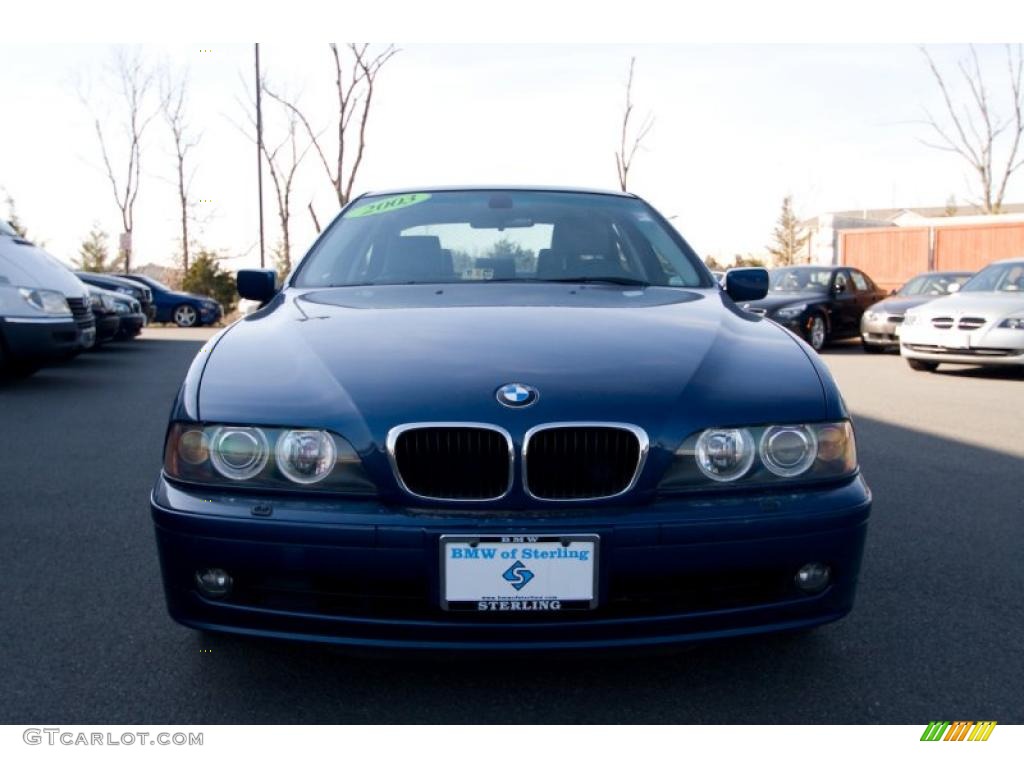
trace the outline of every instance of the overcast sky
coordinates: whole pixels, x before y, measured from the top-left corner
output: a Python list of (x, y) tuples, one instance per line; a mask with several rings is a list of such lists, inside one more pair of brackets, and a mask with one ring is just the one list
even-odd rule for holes
[[(944, 204), (950, 194), (965, 201), (972, 193), (962, 160), (921, 145), (923, 108), (941, 109), (938, 93), (915, 46), (782, 45), (556, 46), (401, 45), (402, 50), (380, 73), (367, 155), (356, 186), (359, 191), (431, 184), (498, 183), (616, 187), (615, 158), (628, 58), (637, 56), (634, 99), (639, 117), (650, 111), (656, 122), (631, 172), (630, 187), (662, 211), (702, 255), (728, 256), (761, 250), (767, 242), (783, 196), (792, 193), (800, 216), (841, 209)], [(121, 220), (102, 168), (90, 114), (77, 95), (80, 87), (101, 95), (100, 77), (112, 48), (99, 45), (5, 45), (0, 50), (0, 186), (16, 200), (19, 216), (55, 255), (69, 262), (95, 220), (115, 241)], [(192, 89), (191, 123), (202, 132), (193, 191), (206, 222), (196, 232), (201, 243), (233, 257), (231, 268), (258, 263), (254, 148), (235, 125), (245, 124), (243, 79), (252, 86), (252, 46), (204, 44), (141, 48), (151, 61), (189, 69)], [(136, 211), (135, 263), (171, 263), (177, 248), (177, 212), (169, 138), (165, 125), (154, 120), (145, 137), (142, 184)], [(319, 127), (327, 127), (333, 106), (331, 61), (326, 45), (261, 45), (264, 68), (272, 83), (299, 96)], [(309, 155), (295, 187), (292, 240), (299, 255), (315, 234), (305, 205), (312, 200), (322, 222), (337, 213), (333, 193), (314, 156)], [(994, 95), (1002, 99), (1006, 80), (1004, 48), (981, 46), (982, 65), (992, 73)], [(940, 66), (952, 72), (965, 47), (939, 45), (930, 49)], [(268, 243), (279, 233), (269, 180), (265, 180)], [(1024, 198), (1024, 184), (1018, 180), (1007, 196), (1009, 202)], [(103, 107), (103, 121), (115, 120), (117, 107)], [(267, 142), (278, 127), (270, 113)]]

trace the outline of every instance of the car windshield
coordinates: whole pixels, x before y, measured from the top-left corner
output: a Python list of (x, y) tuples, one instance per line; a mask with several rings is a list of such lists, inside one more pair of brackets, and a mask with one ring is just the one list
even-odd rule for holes
[(292, 284), (301, 287), (435, 283), (522, 282), (606, 282), (614, 284), (644, 286), (710, 287), (712, 282), (693, 251), (655, 211), (637, 198), (595, 193), (512, 191), (451, 191), (363, 197), (336, 220), (301, 265)]
[(971, 277), (970, 273), (950, 273), (946, 274), (924, 274), (911, 279), (898, 290), (897, 295), (904, 296), (931, 295), (943, 295), (949, 293), (949, 287), (955, 284), (961, 286)]
[(1002, 264), (993, 264), (981, 270), (961, 287), (961, 292), (979, 292), (988, 291), (1011, 292), (1024, 292), (1024, 262), (1013, 262)]
[(770, 287), (772, 291), (792, 293), (826, 293), (831, 285), (832, 269), (809, 267), (776, 268), (770, 272)]

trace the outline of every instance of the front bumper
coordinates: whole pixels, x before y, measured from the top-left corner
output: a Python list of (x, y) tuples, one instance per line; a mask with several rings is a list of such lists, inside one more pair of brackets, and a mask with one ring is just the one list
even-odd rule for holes
[(110, 341), (118, 334), (120, 326), (120, 316), (113, 312), (95, 316), (96, 340), (97, 345)]
[(117, 333), (118, 337), (124, 339), (129, 338), (133, 338), (139, 334), (147, 322), (146, 316), (141, 313), (133, 313), (119, 316), (119, 328)]
[[(604, 648), (657, 645), (809, 627), (839, 619), (852, 609), (871, 503), (870, 492), (859, 475), (839, 486), (779, 494), (664, 499), (635, 509), (614, 507), (522, 514), (385, 507), (374, 500), (324, 500), (252, 497), (187, 490), (159, 479), (151, 501), (168, 609), (174, 619), (190, 627), (350, 645), (398, 648), (485, 650)], [(440, 609), (440, 535), (538, 535), (594, 532), (600, 536), (597, 609), (587, 612), (541, 613), (454, 613)], [(833, 571), (832, 584), (816, 596), (799, 593), (792, 581), (798, 567), (811, 561), (826, 562)], [(225, 568), (234, 578), (234, 591), (222, 600), (206, 599), (194, 587), (197, 568)]]
[(0, 321), (0, 330), (8, 351), (14, 359), (30, 361), (44, 361), (57, 360), (67, 357), (83, 347), (82, 331), (77, 323), (71, 316), (52, 318), (20, 318), (10, 317)]
[(873, 320), (869, 319), (867, 313), (862, 316), (860, 327), (862, 343), (874, 346), (891, 347), (898, 347), (899, 343), (898, 329), (901, 323), (893, 322), (884, 317)]
[(217, 307), (212, 308), (200, 307), (198, 309), (200, 323), (204, 325), (210, 325), (219, 321), (222, 316), (221, 310)]
[(951, 329), (937, 329), (925, 326), (905, 327), (900, 329), (900, 352), (903, 357), (931, 362), (974, 365), (1006, 365), (1017, 366), (1024, 365), (1024, 330), (1001, 328), (992, 322), (990, 325), (974, 331), (958, 331)]

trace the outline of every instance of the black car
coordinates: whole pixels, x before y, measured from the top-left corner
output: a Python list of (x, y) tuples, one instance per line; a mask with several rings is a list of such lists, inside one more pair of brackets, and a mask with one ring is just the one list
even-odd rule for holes
[(88, 286), (90, 297), (90, 308), (95, 319), (96, 337), (94, 349), (116, 338), (120, 329), (120, 318), (115, 305), (113, 292), (92, 286)]
[(853, 267), (827, 266), (798, 266), (779, 268), (770, 271), (770, 290), (764, 299), (743, 303), (742, 308), (750, 312), (767, 317), (786, 327), (804, 339), (816, 350), (821, 350), (829, 341), (859, 336), (861, 316), (868, 307), (884, 298), (887, 294), (864, 273)]
[(138, 336), (147, 322), (147, 316), (143, 313), (140, 303), (135, 299), (125, 294), (109, 292), (108, 296), (112, 301), (119, 320), (119, 324), (114, 340), (129, 340)]
[(154, 321), (156, 309), (153, 299), (152, 290), (147, 286), (138, 282), (109, 274), (80, 271), (75, 273), (80, 280), (88, 285), (123, 294), (131, 297), (138, 301), (141, 306), (141, 310), (147, 321)]

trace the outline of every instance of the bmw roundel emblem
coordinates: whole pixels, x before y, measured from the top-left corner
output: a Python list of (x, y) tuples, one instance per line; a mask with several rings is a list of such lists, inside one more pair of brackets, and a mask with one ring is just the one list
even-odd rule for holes
[(538, 400), (539, 394), (533, 387), (518, 383), (511, 383), (500, 387), (496, 393), (496, 397), (499, 403), (508, 407), (525, 407), (531, 405)]

